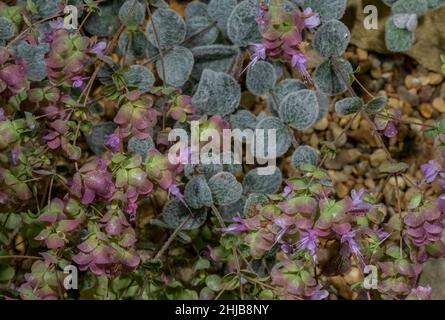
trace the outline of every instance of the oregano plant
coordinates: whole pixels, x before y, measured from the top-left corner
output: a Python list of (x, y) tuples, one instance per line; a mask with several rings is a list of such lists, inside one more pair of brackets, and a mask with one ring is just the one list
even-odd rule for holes
[[(345, 0), (223, 0), (170, 2), (161, 0), (63, 1), (28, 0), (0, 2), (0, 299), (138, 299), (201, 300), (222, 299), (375, 299), (429, 299), (432, 293), (431, 284), (418, 282), (430, 261), (445, 256), (443, 237), (445, 177), (443, 99), (437, 78), (429, 73), (418, 81), (437, 86), (430, 90), (414, 86), (404, 91), (402, 78), (384, 86), (385, 78), (401, 76), (399, 57), (381, 55), (370, 62), (354, 53), (359, 51), (349, 43), (355, 32), (344, 18), (349, 2)], [(391, 13), (385, 23), (386, 48), (393, 52), (407, 52), (416, 41), (416, 28), (423, 16), (445, 4), (442, 0), (384, 0)], [(74, 292), (61, 285), (66, 265), (78, 269), (78, 290)], [(67, 29), (64, 20), (67, 4), (78, 8), (78, 29)], [(413, 146), (415, 140), (431, 150), (431, 159), (425, 160)], [(414, 108), (405, 101), (418, 94), (421, 100)], [(385, 73), (368, 71), (381, 63)], [(367, 272), (376, 269), (370, 286)], [(427, 114), (428, 121), (414, 119)], [(427, 100), (435, 95), (431, 108)]]

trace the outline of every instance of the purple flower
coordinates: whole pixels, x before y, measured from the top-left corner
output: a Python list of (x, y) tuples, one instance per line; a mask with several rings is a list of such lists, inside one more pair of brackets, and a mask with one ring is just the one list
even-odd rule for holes
[(442, 175), (441, 169), (437, 163), (433, 160), (431, 160), (426, 164), (421, 165), (421, 170), (423, 174), (425, 182), (430, 183), (434, 181), (439, 173)]
[(90, 51), (98, 55), (102, 55), (104, 50), (105, 50), (106, 46), (106, 42), (102, 41), (94, 45)]
[(257, 15), (255, 19), (257, 23), (261, 26), (265, 26), (267, 24), (266, 13), (267, 13), (260, 5), (257, 10)]
[(313, 28), (317, 27), (320, 23), (320, 18), (319, 13), (313, 12), (314, 11), (310, 8), (306, 8), (303, 12), (304, 22), (304, 26), (307, 28)]
[(168, 188), (168, 190), (169, 194), (173, 194), (178, 200), (182, 200), (184, 197), (177, 185), (173, 183)]
[(303, 80), (307, 82), (311, 82), (311, 78), (307, 70), (307, 66), (306, 64), (308, 59), (307, 58), (302, 52), (296, 52), (292, 57), (291, 62), (291, 66), (293, 67), (297, 67), (297, 68), (302, 76)]
[(274, 221), (275, 224), (281, 228), (281, 230), (276, 234), (275, 239), (274, 245), (280, 241), (281, 239), (285, 234), (289, 228), (290, 227), (286, 226), (284, 219), (280, 217), (281, 218), (276, 218)]
[(89, 78), (87, 77), (75, 76), (71, 79), (73, 82), (73, 87), (76, 88), (81, 88), (83, 85), (85, 80)]
[(234, 217), (233, 216), (232, 221), (237, 222), (228, 226), (229, 227), (218, 229), (222, 232), (227, 233), (236, 233), (243, 232), (249, 230), (249, 229), (242, 218), (238, 215)]
[(300, 234), (300, 239), (297, 243), (297, 249), (301, 250), (305, 250), (309, 252), (315, 262), (316, 260), (317, 236), (316, 232), (314, 230), (308, 229), (310, 230), (302, 230)]
[(355, 211), (361, 212), (361, 213), (372, 208), (372, 205), (364, 201), (363, 200), (363, 196), (366, 190), (362, 187), (359, 191), (353, 190), (351, 190), (352, 206), (352, 210)]
[(246, 68), (247, 69), (253, 66), (260, 60), (265, 60), (266, 58), (266, 47), (262, 44), (253, 44), (250, 46), (253, 46), (253, 51), (251, 55), (251, 61)]
[(383, 132), (384, 136), (388, 137), (389, 138), (395, 137), (398, 133), (398, 131), (394, 121), (389, 121), (386, 127)]
[(281, 192), (281, 196), (286, 197), (287, 197), (291, 194), (293, 190), (291, 186), (290, 185), (286, 185), (282, 193)]
[(408, 296), (407, 299), (416, 300), (429, 300), (431, 295), (431, 287), (424, 287), (420, 286), (416, 288), (411, 290), (411, 292)]
[(3, 108), (0, 107), (0, 121), (2, 121), (6, 120), (5, 112)]
[(346, 245), (348, 246), (343, 246), (340, 251), (341, 256), (342, 255), (343, 259), (347, 259), (350, 253), (357, 257), (362, 264), (364, 264), (364, 260), (362, 254), (361, 254), (359, 245), (357, 243), (354, 238), (356, 235), (356, 230), (352, 230), (342, 235), (341, 239), (341, 243)]
[(120, 140), (118, 132), (116, 132), (105, 136), (104, 144), (107, 146), (109, 146), (113, 152), (118, 152), (120, 148)]
[(55, 20), (49, 21), (49, 24), (51, 28), (55, 30), (62, 29), (64, 28), (64, 22), (63, 18), (59, 17)]

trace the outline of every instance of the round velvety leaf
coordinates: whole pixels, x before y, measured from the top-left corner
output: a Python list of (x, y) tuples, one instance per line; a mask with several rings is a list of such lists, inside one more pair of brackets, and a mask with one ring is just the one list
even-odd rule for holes
[(194, 210), (191, 212), (187, 208), (181, 201), (177, 199), (173, 199), (166, 203), (163, 209), (162, 216), (163, 220), (173, 229), (175, 229), (186, 219), (193, 215), (184, 226), (181, 230), (191, 230), (196, 229), (203, 225), (207, 217), (207, 211), (205, 208)]
[(195, 59), (195, 64), (192, 73), (192, 78), (199, 80), (201, 77), (203, 70), (208, 69), (218, 72), (224, 72), (228, 70), (232, 64), (235, 58), (239, 52), (239, 48), (236, 46), (231, 46), (215, 44), (214, 45), (202, 46), (196, 47), (191, 49)]
[(269, 92), (274, 87), (276, 80), (276, 76), (274, 67), (269, 63), (265, 61), (260, 61), (248, 69), (246, 77), (246, 85), (248, 90), (252, 93), (259, 96), (263, 95)]
[[(142, 22), (144, 20), (145, 16), (145, 7), (143, 3), (142, 3), (138, 0), (136, 5), (134, 5), (135, 0), (126, 0), (122, 5), (119, 10), (119, 15), (118, 15), (121, 22), (122, 22), (126, 21), (127, 25), (131, 25), (136, 26)], [(129, 18), (127, 19), (128, 14), (129, 15), (130, 11), (133, 7), (133, 10)]]
[(253, 43), (257, 43), (261, 41), (261, 35), (259, 26), (256, 21), (257, 7), (256, 1), (252, 0), (244, 0), (239, 3), (232, 11), (227, 22), (227, 33), (230, 40), (235, 44), (241, 47), (245, 47)]
[(315, 91), (304, 89), (288, 95), (283, 99), (280, 105), (279, 114), (282, 121), (295, 129), (300, 130), (308, 129), (310, 127), (316, 122), (319, 114), (319, 110), (317, 97)]
[(242, 185), (238, 182), (233, 174), (226, 172), (220, 172), (215, 175), (209, 179), (208, 184), (212, 193), (213, 198), (214, 202), (218, 205), (228, 205), (237, 202), (241, 198), (242, 192)]
[(152, 86), (154, 85), (155, 81), (155, 77), (149, 69), (142, 65), (132, 65), (127, 72), (126, 71), (123, 75), (128, 87), (132, 88), (136, 88), (141, 91), (145, 92), (149, 91)]
[(335, 56), (341, 56), (345, 51), (350, 41), (351, 35), (347, 27), (341, 22), (337, 20), (330, 20), (322, 25), (317, 31), (314, 36), (312, 43), (313, 46), (319, 55), (325, 58), (329, 58)]
[(359, 111), (363, 108), (364, 104), (363, 99), (362, 99), (358, 97), (348, 97), (343, 99), (336, 102), (335, 105), (335, 110), (339, 115), (346, 116), (355, 113)]
[(13, 37), (17, 31), (15, 24), (8, 19), (4, 17), (0, 17), (0, 39), (3, 40), (7, 40)]
[(257, 120), (254, 114), (247, 110), (238, 110), (237, 112), (231, 115), (230, 116), (230, 125), (232, 129), (239, 129), (242, 131), (246, 129), (250, 129), (254, 130), (256, 128), (257, 124)]
[(231, 204), (224, 206), (219, 206), (218, 208), (222, 217), (224, 221), (228, 221), (233, 222), (233, 218), (239, 215), (243, 217), (243, 210), (245, 203), (245, 197), (241, 195), (241, 198), (237, 201)]
[(104, 122), (93, 125), (91, 133), (86, 139), (88, 145), (91, 150), (96, 154), (100, 154), (105, 151), (105, 147), (104, 143), (106, 136), (112, 134), (116, 130), (117, 126), (114, 122)]
[(394, 3), (398, 1), (399, 0), (382, 0), (386, 5), (391, 7)]
[(173, 46), (181, 43), (184, 41), (186, 34), (186, 25), (184, 21), (174, 10), (170, 9), (163, 8), (159, 8), (153, 13), (152, 17), (153, 21), (148, 21), (146, 31), (147, 37), (151, 44), (152, 44), (159, 49), (153, 29), (153, 24), (154, 24), (159, 38), (160, 48), (165, 48)]
[(426, 0), (397, 0), (392, 6), (392, 12), (395, 14), (413, 13), (419, 16), (423, 15), (427, 12), (428, 8), (428, 1)]
[(329, 106), (329, 99), (327, 95), (319, 91), (316, 91), (316, 94), (319, 108), (319, 112), (317, 117), (316, 122), (320, 121), (326, 114), (328, 110)]
[(208, 180), (216, 174), (222, 171), (224, 167), (220, 164), (206, 164), (200, 163), (198, 164), (185, 164), (184, 167), (184, 173), (187, 178), (191, 179), (195, 174), (199, 174), (204, 175), (204, 177)]
[(344, 15), (346, 8), (347, 0), (328, 0), (330, 1), (322, 0), (303, 0), (303, 8), (312, 8), (314, 11), (319, 13), (322, 21), (327, 21), (333, 19), (340, 19)]
[(176, 87), (179, 87), (185, 84), (185, 83), (189, 78), (193, 68), (194, 62), (194, 58), (192, 52), (188, 49), (184, 47), (179, 46), (175, 46), (172, 50), (165, 55), (163, 60), (159, 59), (156, 64), (157, 72), (160, 78), (164, 80), (163, 74), (162, 61), (164, 63), (164, 67), (166, 80), (165, 79), (166, 84)]
[(273, 91), (273, 96), (272, 94), (268, 95), (268, 106), (270, 110), (275, 110), (278, 116), (279, 105), (284, 98), (289, 94), (303, 89), (307, 89), (307, 86), (301, 81), (297, 79), (285, 79), (281, 81), (276, 86)]
[[(336, 68), (335, 70), (333, 63), (329, 60), (325, 60), (322, 64), (318, 66), (314, 73), (314, 82), (318, 90), (326, 94), (331, 96), (340, 94), (346, 91), (347, 87), (340, 75), (337, 75)], [(339, 67), (341, 68), (341, 72), (348, 77), (353, 71), (352, 67), (349, 62), (343, 59), (339, 59)]]
[(209, 207), (213, 205), (213, 201), (211, 191), (204, 176), (199, 175), (191, 178), (189, 182), (186, 185), (184, 191), (184, 198), (187, 203), (191, 208), (195, 209), (199, 209), (203, 207)]
[(246, 194), (253, 193), (271, 194), (276, 192), (280, 188), (282, 181), (282, 176), (281, 171), (276, 166), (272, 173), (273, 174), (266, 175), (262, 174), (259, 167), (251, 170), (244, 176), (243, 185), (243, 189)]
[(37, 16), (40, 17), (46, 17), (51, 16), (55, 14), (59, 11), (58, 5), (59, 5), (61, 1), (59, 0), (35, 0), (33, 1), (38, 13)]
[(391, 17), (386, 20), (385, 35), (385, 41), (387, 49), (394, 52), (404, 52), (409, 50), (413, 44), (415, 39), (415, 33), (406, 29), (400, 29), (396, 27), (393, 20), (395, 18)]
[(208, 5), (207, 10), (208, 14), (213, 20), (217, 21), (218, 26), (221, 31), (225, 34), (227, 33), (227, 23), (230, 16), (237, 4), (237, 0), (211, 0)]
[(222, 72), (215, 72), (206, 68), (202, 74), (198, 87), (192, 99), (192, 105), (196, 107), (203, 112), (209, 115), (213, 115), (218, 114), (223, 116), (230, 114), (238, 107), (241, 96), (241, 89), (237, 81), (231, 76)]
[(103, 4), (99, 5), (99, 11), (96, 11), (90, 15), (85, 24), (85, 28), (90, 34), (95, 35), (101, 37), (105, 37), (111, 34), (115, 29), (115, 25), (119, 8), (118, 2), (113, 2), (111, 3)]
[[(261, 159), (271, 159), (282, 156), (286, 153), (290, 146), (292, 142), (292, 138), (290, 134), (289, 129), (279, 118), (275, 117), (266, 117), (258, 122), (256, 129), (264, 130), (264, 135), (260, 134), (256, 134), (255, 139), (255, 144), (251, 144), (251, 151), (253, 155)], [(275, 130), (276, 141), (270, 141), (272, 148), (275, 148), (275, 157), (271, 154), (269, 154), (269, 135), (268, 130)], [(262, 143), (264, 150), (257, 150), (256, 145), (257, 143), (261, 146)]]
[(417, 15), (413, 13), (414, 14), (397, 14), (393, 15), (393, 21), (395, 26), (400, 29), (405, 29), (414, 33), (417, 28), (418, 22)]
[(388, 101), (388, 98), (385, 96), (380, 96), (374, 98), (366, 104), (366, 111), (370, 113), (376, 113), (382, 110), (386, 105)]
[(186, 20), (187, 29), (187, 33), (186, 37), (191, 40), (188, 40), (186, 46), (191, 47), (209, 45), (213, 44), (218, 37), (219, 33), (218, 27), (214, 26), (210, 28), (209, 27), (212, 23), (211, 18), (206, 15), (204, 16), (195, 16), (190, 18)]
[(49, 50), (49, 45), (45, 43), (39, 44), (38, 45), (30, 44), (25, 41), (21, 40), (16, 42), (12, 47), (16, 54), (16, 58), (20, 58), (25, 60), (27, 65), (27, 76), (29, 80), (34, 81), (42, 81), (47, 75), (47, 70), (46, 65), (44, 59), (46, 54)]
[(268, 204), (269, 200), (267, 196), (263, 194), (253, 193), (252, 193), (247, 197), (243, 210), (243, 217), (252, 217), (257, 215), (258, 213), (257, 207), (259, 206), (260, 207)]
[(123, 32), (120, 37), (118, 43), (119, 52), (124, 55), (126, 55), (127, 59), (139, 59), (144, 57), (147, 51), (148, 45), (148, 41), (146, 37), (143, 32), (139, 31), (135, 31), (131, 32)]
[(436, 9), (444, 5), (445, 5), (445, 0), (428, 0), (428, 6), (430, 10)]
[(201, 16), (207, 16), (208, 5), (202, 2), (195, 0), (187, 4), (185, 9), (185, 13), (184, 15), (186, 20), (190, 19), (197, 16), (203, 17)]
[(133, 152), (139, 154), (144, 162), (145, 158), (146, 160), (148, 150), (155, 147), (155, 145), (152, 138), (148, 137), (144, 139), (139, 139), (136, 137), (132, 137), (128, 140), (127, 145), (127, 149), (129, 152)]
[[(235, 156), (232, 151), (228, 151), (221, 153), (221, 162), (223, 165), (223, 170), (224, 172), (228, 172), (234, 174), (238, 174), (236, 173), (242, 172), (243, 168), (242, 163), (235, 163)], [(230, 162), (226, 162), (224, 157), (230, 159)], [(238, 159), (240, 160), (237, 162), (242, 162), (242, 159)], [(243, 156), (241, 154), (240, 158)]]
[(294, 152), (291, 159), (292, 164), (296, 169), (300, 169), (301, 164), (307, 164), (316, 165), (318, 161), (319, 156), (318, 151), (310, 146), (306, 145), (302, 145), (297, 147)]

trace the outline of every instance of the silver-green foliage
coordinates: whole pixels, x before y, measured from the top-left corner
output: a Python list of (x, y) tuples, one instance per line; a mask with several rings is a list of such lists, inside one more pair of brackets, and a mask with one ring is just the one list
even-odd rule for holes
[(226, 172), (220, 172), (215, 175), (209, 179), (208, 184), (211, 191), (214, 202), (218, 205), (228, 205), (234, 203), (240, 199), (242, 194), (242, 185), (238, 182), (233, 174)]
[(315, 123), (319, 114), (319, 110), (317, 97), (315, 91), (304, 89), (288, 95), (283, 99), (280, 105), (279, 114), (283, 122), (298, 130), (302, 130), (307, 129)]
[(190, 212), (183, 202), (175, 198), (166, 203), (163, 209), (162, 216), (163, 220), (168, 224), (170, 228), (174, 229), (181, 225), (185, 219), (189, 219), (188, 220), (183, 227), (182, 230), (191, 230), (199, 228), (205, 221), (207, 217), (207, 211), (205, 208), (194, 210)]
[(192, 99), (192, 104), (202, 111), (210, 115), (220, 114), (218, 115), (226, 115), (230, 114), (238, 107), (241, 96), (241, 88), (237, 81), (231, 76), (222, 72), (215, 72), (209, 69), (205, 69), (202, 74), (198, 87)]

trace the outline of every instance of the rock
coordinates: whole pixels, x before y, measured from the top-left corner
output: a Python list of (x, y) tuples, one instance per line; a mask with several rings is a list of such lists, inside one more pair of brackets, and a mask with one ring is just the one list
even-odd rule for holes
[(397, 92), (401, 99), (407, 103), (412, 106), (418, 106), (420, 102), (420, 98), (417, 95), (413, 94), (404, 87), (401, 86), (397, 88)]
[(392, 108), (399, 109), (401, 106), (400, 101), (398, 99), (394, 98), (389, 98), (388, 102), (388, 106)]
[(368, 52), (365, 50), (358, 48), (356, 53), (357, 53), (358, 60), (361, 61), (366, 61), (368, 58)]
[[(406, 54), (430, 70), (440, 74), (441, 64), (439, 56), (445, 52), (445, 33), (442, 31), (445, 30), (445, 6), (438, 9), (430, 11), (419, 19), (419, 24), (416, 31), (416, 40), (411, 48)], [(363, 13), (363, 9), (366, 4), (370, 4), (369, 0), (349, 0), (346, 13), (343, 19), (344, 23), (348, 26), (351, 32), (351, 43), (364, 50), (382, 53), (388, 53), (385, 44), (385, 23), (390, 13), (391, 9), (380, 1), (372, 1), (371, 3), (377, 7), (379, 17), (377, 30), (369, 30), (365, 29), (363, 21), (367, 15)]]
[(349, 190), (347, 186), (346, 185), (342, 183), (338, 183), (335, 188), (337, 195), (339, 198), (343, 198), (347, 196), (349, 194)]
[(440, 97), (438, 97), (434, 99), (432, 103), (433, 108), (440, 112), (441, 113), (445, 113), (445, 100), (442, 98)]
[(420, 281), (419, 285), (426, 286), (430, 286), (432, 289), (431, 299), (436, 300), (441, 300), (445, 299), (445, 258), (440, 258), (442, 259), (438, 259), (427, 261), (423, 266), (423, 271), (420, 277)]
[(329, 124), (328, 119), (325, 117), (324, 117), (314, 125), (314, 129), (319, 131), (323, 131), (327, 129)]
[(344, 275), (344, 278), (349, 285), (351, 285), (363, 280), (362, 274), (361, 273), (359, 269), (355, 267), (352, 267), (349, 271), (349, 272)]
[(404, 81), (405, 85), (408, 89), (416, 88), (420, 88), (422, 86), (422, 82), (420, 78), (415, 77), (411, 75), (408, 75), (405, 79)]
[(433, 110), (433, 106), (432, 108), (431, 104), (426, 103), (422, 103), (420, 106), (420, 112), (423, 117), (429, 119), (431, 118)]
[(430, 84), (435, 85), (436, 85), (440, 84), (443, 80), (443, 79), (442, 75), (436, 73), (430, 72), (428, 75), (429, 80)]
[(386, 154), (384, 150), (382, 149), (378, 149), (372, 154), (371, 155), (369, 160), (372, 167), (377, 167), (386, 160)]

